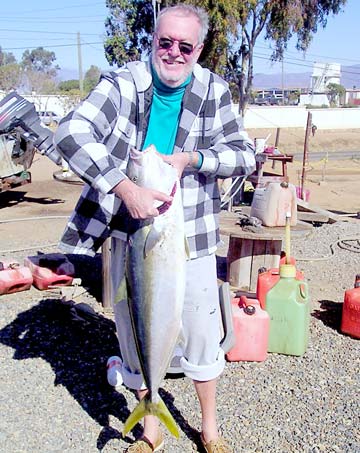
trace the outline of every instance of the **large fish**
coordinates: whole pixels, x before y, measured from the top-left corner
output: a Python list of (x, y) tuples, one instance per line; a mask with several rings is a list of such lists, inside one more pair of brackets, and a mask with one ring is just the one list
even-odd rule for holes
[(166, 373), (181, 331), (181, 321), (185, 289), (185, 267), (188, 251), (185, 239), (183, 211), (180, 186), (176, 169), (163, 161), (152, 145), (144, 151), (131, 150), (127, 173), (128, 178), (140, 186), (155, 189), (174, 196), (172, 202), (160, 204), (157, 208), (161, 214), (149, 222), (145, 222), (137, 231), (130, 236), (127, 249), (126, 268), (130, 313), (137, 351), (143, 376), (148, 392), (144, 399), (140, 401), (125, 423), (123, 431), (124, 436), (144, 416), (150, 414), (157, 416), (175, 437), (179, 437), (179, 432), (175, 421), (158, 393), (159, 387)]

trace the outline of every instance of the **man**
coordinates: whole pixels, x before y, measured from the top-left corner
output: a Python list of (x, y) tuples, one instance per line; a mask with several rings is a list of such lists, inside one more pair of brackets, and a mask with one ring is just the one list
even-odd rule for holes
[[(138, 187), (126, 177), (126, 168), (130, 147), (142, 149), (153, 143), (165, 160), (176, 168), (181, 178), (186, 233), (190, 249), (190, 259), (187, 263), (187, 285), (183, 317), (184, 339), (181, 362), (184, 373), (193, 380), (200, 404), (202, 419), (201, 439), (207, 452), (232, 452), (218, 431), (216, 417), (216, 381), (224, 369), (224, 354), (220, 347), (219, 308), (215, 253), (219, 239), (218, 216), (220, 203), (216, 177), (225, 178), (252, 173), (255, 169), (254, 148), (241, 126), (241, 120), (231, 111), (231, 97), (227, 84), (217, 76), (197, 64), (208, 29), (208, 19), (204, 10), (188, 5), (179, 4), (160, 11), (153, 39), (152, 55), (149, 62), (132, 62), (117, 71), (104, 75), (89, 97), (61, 122), (55, 138), (59, 151), (69, 163), (71, 168), (88, 183), (84, 190), (62, 239), (62, 248), (69, 252), (94, 254), (107, 236), (112, 235), (112, 272), (113, 288), (117, 288), (123, 272), (124, 247), (126, 236), (121, 210), (124, 205), (134, 219), (145, 219), (160, 215), (154, 205), (155, 201), (171, 202), (169, 194)], [(127, 303), (114, 303), (115, 316), (122, 360), (120, 368), (125, 386), (138, 390), (139, 399), (146, 395), (132, 338)], [(163, 446), (163, 437), (157, 420), (152, 416), (145, 416), (143, 436), (125, 451), (132, 452), (145, 452), (158, 451)]]

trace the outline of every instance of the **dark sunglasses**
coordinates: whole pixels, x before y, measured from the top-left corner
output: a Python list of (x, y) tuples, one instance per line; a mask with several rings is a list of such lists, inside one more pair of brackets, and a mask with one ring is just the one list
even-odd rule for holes
[(194, 47), (193, 45), (189, 43), (176, 40), (170, 38), (166, 38), (162, 37), (163, 38), (158, 38), (158, 44), (159, 48), (166, 50), (168, 50), (172, 48), (175, 42), (176, 44), (177, 42), (180, 52), (185, 55), (190, 55), (194, 51)]

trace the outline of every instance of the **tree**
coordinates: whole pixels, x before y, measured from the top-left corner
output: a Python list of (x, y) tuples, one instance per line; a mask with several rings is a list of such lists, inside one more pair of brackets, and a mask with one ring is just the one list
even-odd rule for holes
[(86, 71), (84, 79), (84, 88), (86, 92), (90, 92), (97, 84), (99, 80), (101, 73), (101, 69), (95, 65), (91, 65), (91, 67)]
[(338, 106), (344, 96), (346, 92), (346, 90), (341, 84), (333, 83), (329, 83), (326, 87), (327, 92), (329, 98), (330, 106)]
[(21, 69), (19, 65), (15, 63), (12, 64), (0, 65), (0, 88), (6, 92), (10, 91), (16, 88), (20, 85), (21, 81)]
[(52, 66), (56, 59), (55, 53), (50, 51), (45, 50), (43, 47), (39, 47), (31, 51), (27, 50), (23, 53), (21, 63), (23, 67), (26, 71), (30, 70), (36, 72), (41, 72), (46, 74), (50, 76), (55, 76), (60, 66)]
[(58, 89), (62, 92), (68, 93), (68, 92), (76, 90), (79, 92), (80, 92), (80, 87), (79, 80), (77, 79), (73, 79), (69, 80), (63, 81), (58, 84)]
[(39, 47), (31, 51), (27, 50), (23, 53), (22, 58), (21, 65), (25, 79), (25, 83), (30, 91), (34, 91), (39, 93), (48, 94), (54, 93), (56, 90), (56, 84), (55, 79), (58, 69), (60, 69), (58, 65), (53, 66), (56, 59), (55, 53), (46, 50), (42, 47)]
[(0, 67), (3, 66), (11, 64), (17, 64), (15, 56), (10, 52), (9, 53), (2, 50), (2, 48), (0, 45)]
[(270, 0), (250, 0), (246, 2), (239, 0), (237, 8), (240, 18), (236, 32), (232, 37), (233, 44), (230, 49), (229, 62), (229, 68), (238, 86), (240, 99), (239, 108), (243, 116), (250, 97), (253, 79), (253, 54), (256, 41), (260, 34), (264, 31), (266, 40), (271, 41), (275, 44), (275, 49), (272, 55), (272, 60), (277, 61), (282, 59), (288, 43), (293, 34), (297, 36), (296, 48), (305, 52), (317, 30), (318, 26), (326, 27), (328, 15), (340, 13), (342, 6), (346, 4), (346, 0), (280, 0), (276, 1)]

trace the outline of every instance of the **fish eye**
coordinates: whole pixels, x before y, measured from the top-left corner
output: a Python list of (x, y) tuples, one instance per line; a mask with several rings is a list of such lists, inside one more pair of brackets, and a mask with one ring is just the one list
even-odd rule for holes
[(132, 179), (133, 182), (136, 183), (138, 179), (138, 177), (137, 176), (133, 176)]

